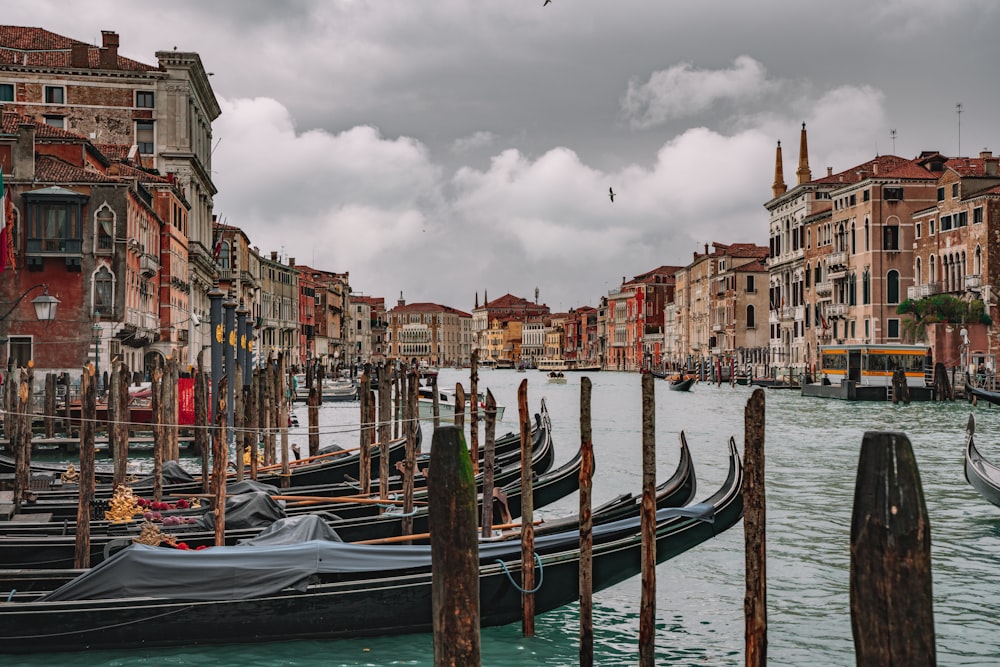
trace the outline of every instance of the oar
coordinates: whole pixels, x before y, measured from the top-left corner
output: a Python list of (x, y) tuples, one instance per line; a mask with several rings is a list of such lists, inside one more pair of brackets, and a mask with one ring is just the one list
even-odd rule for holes
[[(289, 465), (300, 465), (313, 462), (317, 460), (358, 451), (360, 447), (353, 447), (355, 448), (344, 449), (317, 455), (300, 459), (296, 459), (289, 462)], [(267, 466), (259, 467), (257, 472), (271, 470), (281, 468), (281, 463)]]
[[(353, 542), (350, 544), (386, 544), (402, 542), (418, 539), (428, 539), (431, 533), (423, 533), (411, 535), (403, 535), (381, 538), (376, 538)], [(508, 523), (493, 526), (493, 528), (498, 530), (522, 527), (522, 523)], [(537, 525), (544, 522), (541, 520), (535, 520), (532, 525)]]
[[(277, 496), (272, 496), (275, 500), (294, 501), (288, 506), (303, 506), (315, 504), (332, 503), (384, 504), (388, 504), (399, 505), (403, 504), (404, 500), (397, 500), (362, 497), (334, 497), (312, 496)], [(426, 504), (425, 502), (421, 502), (415, 501), (415, 504)]]

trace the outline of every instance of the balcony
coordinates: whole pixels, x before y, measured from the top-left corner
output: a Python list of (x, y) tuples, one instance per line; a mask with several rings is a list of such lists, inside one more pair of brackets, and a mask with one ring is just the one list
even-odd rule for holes
[(786, 321), (794, 319), (794, 313), (795, 309), (791, 307), (785, 307), (781, 309), (781, 320)]
[(794, 307), (794, 319), (798, 321), (803, 321), (805, 317), (805, 309), (802, 305)]
[(724, 326), (721, 324), (713, 324), (712, 328), (713, 332), (719, 333), (718, 332), (723, 332)]
[(831, 318), (838, 317), (845, 317), (849, 311), (849, 306), (846, 304), (839, 303), (841, 304), (828, 304), (825, 309), (826, 316)]
[(848, 264), (848, 254), (844, 251), (830, 253), (827, 257), (827, 264), (829, 268), (840, 267), (846, 268)]
[(140, 258), (140, 270), (143, 276), (148, 278), (154, 276), (159, 272), (160, 266), (159, 262), (156, 257), (145, 252)]
[(818, 296), (827, 296), (832, 294), (832, 281), (816, 282), (813, 289), (814, 293)]
[(846, 278), (846, 267), (839, 267), (837, 268), (832, 268), (827, 271), (827, 279), (831, 281)]
[(977, 274), (971, 274), (965, 276), (965, 288), (968, 290), (977, 290), (981, 288), (982, 284), (981, 275)]
[(931, 283), (927, 284), (911, 286), (907, 288), (907, 295), (909, 299), (920, 299), (937, 294), (941, 291), (940, 287), (940, 283)]

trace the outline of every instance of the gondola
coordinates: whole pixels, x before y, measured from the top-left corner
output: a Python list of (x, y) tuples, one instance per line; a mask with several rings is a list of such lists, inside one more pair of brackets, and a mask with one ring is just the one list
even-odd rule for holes
[(967, 382), (965, 388), (969, 400), (977, 399), (981, 399), (993, 405), (1000, 405), (1000, 392), (988, 390), (973, 386), (972, 384)]
[[(432, 576), (426, 549), (381, 547), (349, 551), (355, 558), (323, 558), (329, 543), (310, 542), (294, 547), (225, 547), (191, 552), (134, 546), (70, 584), (49, 594), (11, 593), (0, 607), (0, 652), (15, 653), (256, 642), (387, 635), (432, 631)], [(660, 510), (657, 514), (655, 559), (661, 563), (736, 525), (743, 513), (743, 472), (734, 441), (730, 440), (730, 473), (724, 485), (703, 503), (690, 508)], [(492, 552), (480, 551), (479, 588), (482, 626), (504, 625), (521, 619), (520, 560), (519, 545), (505, 545)], [(542, 573), (534, 599), (536, 613), (543, 613), (579, 600), (579, 550), (572, 532), (563, 539), (537, 543), (534, 562)], [(592, 569), (593, 591), (600, 591), (641, 573), (641, 535), (638, 518), (594, 533)], [(152, 582), (159, 578), (164, 585), (158, 589), (144, 589), (140, 597), (107, 597), (106, 585), (128, 588), (131, 582)], [(65, 599), (74, 591), (105, 596), (94, 599)], [(253, 567), (278, 560), (274, 572)], [(147, 576), (150, 571), (164, 572), (163, 578)], [(132, 560), (139, 560), (138, 571), (130, 569)], [(224, 562), (225, 577), (216, 568)], [(147, 556), (161, 565), (151, 566)]]
[(974, 416), (970, 415), (967, 427), (967, 439), (965, 455), (965, 475), (966, 481), (991, 503), (1000, 507), (1000, 467), (994, 464), (983, 457), (974, 444), (975, 420)]
[(677, 391), (689, 391), (696, 380), (696, 377), (693, 376), (685, 378), (679, 378), (675, 380), (670, 380), (668, 385), (670, 390)]

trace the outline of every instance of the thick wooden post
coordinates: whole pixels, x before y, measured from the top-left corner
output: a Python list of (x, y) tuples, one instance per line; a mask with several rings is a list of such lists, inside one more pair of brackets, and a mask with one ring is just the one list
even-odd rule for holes
[(593, 547), (592, 522), (592, 485), (594, 466), (591, 415), (591, 404), (592, 386), (589, 377), (582, 377), (581, 382), (580, 413), (581, 454), (581, 466), (579, 474), (580, 563), (579, 568), (580, 624), (579, 663), (581, 667), (592, 667), (594, 663), (593, 603), (592, 558)]
[(203, 350), (198, 352), (194, 389), (194, 435), (196, 447), (201, 458), (202, 470), (202, 492), (207, 494), (209, 490), (210, 479), (209, 464), (211, 457), (209, 406), (209, 388), (208, 377), (203, 368), (203, 358), (204, 354)]
[(113, 396), (115, 405), (115, 421), (109, 425), (109, 447), (113, 459), (114, 473), (113, 478), (115, 487), (125, 483), (127, 475), (128, 453), (128, 395), (129, 367), (119, 360), (113, 363), (112, 381), (109, 393), (109, 406)]
[(641, 374), (642, 426), (642, 449), (641, 560), (641, 586), (639, 648), (639, 666), (652, 667), (655, 663), (656, 557), (656, 517), (655, 418), (655, 391), (653, 375), (647, 371)]
[(478, 421), (479, 417), (478, 410), (478, 350), (473, 350), (471, 354), (469, 410), (470, 422), (470, 456), (473, 467), (474, 474), (478, 474), (479, 470), (479, 426)]
[[(402, 473), (403, 479), (403, 510), (404, 516), (402, 530), (402, 535), (411, 535), (413, 531), (413, 522), (411, 514), (413, 510), (414, 496), (414, 476), (416, 468), (416, 438), (418, 431), (421, 427), (419, 420), (411, 418), (416, 414), (417, 409), (416, 402), (418, 396), (419, 374), (415, 368), (410, 369), (407, 380), (404, 384), (407, 389), (404, 413), (412, 417), (407, 421), (405, 431), (406, 435), (405, 456)], [(382, 484), (379, 488), (385, 488), (388, 484)]]
[(454, 427), (445, 426), (434, 430), (433, 434), (428, 485), (429, 521), (432, 561), (432, 607), (434, 638), (434, 665), (460, 667), (481, 665), (478, 549), (476, 531), (476, 485), (462, 431)]
[(178, 393), (179, 367), (177, 357), (172, 354), (167, 357), (164, 375), (165, 380), (164, 405), (165, 403), (164, 420), (167, 447), (165, 460), (178, 461), (180, 457), (179, 448), (179, 416)]
[(859, 460), (851, 530), (851, 561), (850, 582), (852, 626), (857, 665), (913, 665), (932, 666), (936, 664), (930, 549), (931, 545), (930, 527), (919, 472), (910, 442), (905, 434), (898, 432), (865, 432)]
[(321, 393), (315, 383), (308, 391), (307, 401), (308, 423), (308, 430), (309, 456), (316, 456), (319, 452), (319, 409)]
[(151, 404), (153, 443), (153, 467), (152, 471), (153, 481), (153, 496), (155, 501), (162, 501), (162, 467), (165, 444), (164, 439), (164, 424), (163, 371), (158, 367), (153, 370), (151, 382)]
[(44, 420), (45, 438), (53, 438), (55, 434), (56, 391), (56, 375), (53, 373), (47, 373), (45, 377)]
[(216, 427), (213, 439), (213, 475), (215, 523), (214, 530), (214, 546), (221, 546), (225, 544), (225, 507), (227, 476), (228, 450), (227, 417), (227, 407), (226, 403), (228, 378), (224, 375), (219, 382), (218, 396), (214, 398)]
[(233, 396), (235, 403), (233, 414), (233, 421), (235, 452), (235, 482), (243, 481), (245, 474), (244, 440), (245, 426), (245, 413), (243, 383), (243, 374), (244, 370), (242, 364), (236, 363), (234, 367), (235, 389)]
[(369, 371), (365, 369), (361, 374), (359, 393), (359, 404), (360, 412), (359, 416), (360, 428), (359, 453), (359, 479), (362, 495), (370, 494), (371, 482), (371, 448), (373, 424), (369, 423), (371, 392), (371, 380)]
[(466, 409), (466, 396), (464, 388), (461, 383), (456, 383), (454, 403), (454, 425), (464, 432), (464, 428)]
[(521, 534), (522, 588), (525, 592), (522, 593), (522, 635), (532, 638), (535, 633), (534, 622), (535, 610), (533, 590), (535, 586), (534, 557), (533, 492), (532, 467), (532, 453), (533, 445), (527, 395), (527, 380), (523, 379), (518, 388), (518, 407), (520, 423), (521, 463), (521, 496), (522, 500), (521, 517), (522, 530)]
[(744, 608), (745, 614), (745, 654), (747, 667), (763, 667), (767, 664), (766, 557), (765, 448), (765, 391), (758, 387), (753, 392), (745, 407), (744, 482), (745, 588)]
[(250, 453), (250, 475), (253, 480), (257, 480), (260, 452), (260, 426), (261, 376), (259, 369), (254, 369), (250, 390), (250, 397), (248, 403), (248, 419), (249, 428), (247, 434), (247, 443)]
[(402, 373), (395, 362), (390, 362), (390, 367), (393, 369), (392, 374), (395, 390), (394, 415), (395, 413), (394, 434), (393, 438), (400, 438), (401, 428), (403, 398), (403, 394), (401, 386), (402, 378)]
[(29, 369), (20, 369), (19, 380), (15, 382), (11, 378), (12, 374), (8, 374), (8, 381), (12, 387), (16, 387), (14, 410), (17, 414), (12, 415), (8, 412), (8, 417), (12, 422), (12, 440), (15, 444), (15, 483), (13, 497), (14, 508), (19, 508), (30, 486), (30, 464), (32, 452), (32, 433), (31, 399), (33, 388), (33, 370), (29, 361)]
[(430, 382), (433, 394), (432, 399), (432, 407), (433, 427), (435, 431), (440, 425), (440, 395), (438, 390), (437, 377), (434, 376), (430, 378)]
[[(387, 365), (383, 365), (379, 368), (377, 377), (378, 439), (380, 446), (380, 488), (388, 488), (388, 479), (391, 474), (388, 448), (392, 433), (391, 422), (391, 384), (390, 369)], [(406, 430), (409, 445), (409, 439), (412, 428), (412, 423)]]
[(492, 531), (495, 459), (496, 402), (490, 390), (487, 390), (485, 405), (485, 437), (483, 463), (482, 518), (481, 516), (482, 538), (491, 537)]
[(79, 569), (90, 568), (90, 529), (91, 505), (94, 495), (94, 452), (96, 421), (96, 383), (94, 366), (88, 364), (84, 369), (81, 380), (81, 412), (79, 493), (75, 541), (74, 567)]
[(273, 360), (269, 352), (262, 380), (262, 411), (264, 442), (264, 455), (265, 465), (274, 465), (276, 458), (274, 444), (274, 430), (276, 422), (274, 406), (274, 374), (275, 370)]
[(280, 353), (278, 359), (277, 386), (278, 413), (279, 427), (281, 439), (281, 488), (287, 488), (290, 484), (290, 463), (288, 423), (289, 418), (288, 407), (286, 360), (286, 354)]

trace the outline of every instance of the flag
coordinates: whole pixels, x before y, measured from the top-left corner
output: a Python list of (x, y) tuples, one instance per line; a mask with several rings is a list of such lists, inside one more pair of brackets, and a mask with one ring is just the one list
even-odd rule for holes
[(213, 250), (213, 260), (218, 262), (221, 254), (222, 244), (222, 240), (221, 236), (216, 239)]
[(0, 272), (4, 272), (9, 264), (11, 269), (16, 269), (14, 252), (13, 223), (13, 209), (12, 196), (8, 193), (3, 181), (2, 169), (0, 169), (0, 208), (3, 212), (0, 216)]

